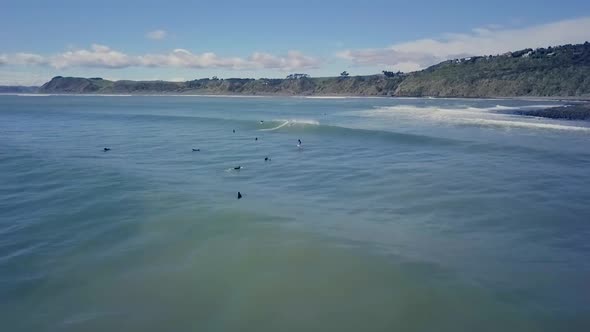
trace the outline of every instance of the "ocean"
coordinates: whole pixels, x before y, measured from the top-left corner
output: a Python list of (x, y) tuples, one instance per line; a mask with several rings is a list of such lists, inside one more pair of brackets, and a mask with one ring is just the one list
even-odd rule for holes
[(0, 327), (2, 331), (540, 331), (590, 331), (590, 123), (544, 119), (507, 114), (511, 110), (560, 105), (558, 101), (536, 100), (153, 96), (4, 96), (0, 96)]

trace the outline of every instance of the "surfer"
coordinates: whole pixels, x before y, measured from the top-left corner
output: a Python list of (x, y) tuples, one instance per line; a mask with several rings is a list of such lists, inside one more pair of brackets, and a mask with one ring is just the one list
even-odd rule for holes
[(105, 147), (103, 150), (104, 152), (109, 151), (112, 149), (110, 148)]
[(236, 166), (238, 167), (234, 167), (234, 170), (240, 170), (244, 167), (240, 166)]
[(242, 194), (239, 192), (238, 191), (237, 198), (237, 199), (241, 199), (242, 198)]
[(269, 157), (265, 157), (264, 161), (265, 160), (266, 161), (270, 161), (271, 159)]
[(302, 143), (300, 139), (298, 139), (298, 142), (297, 147), (301, 147), (302, 145)]
[(195, 152), (199, 152), (200, 150), (201, 149), (197, 149), (193, 148), (192, 151)]
[(258, 139), (258, 137), (256, 137), (255, 140), (256, 142)]
[(233, 133), (235, 133), (235, 129), (233, 129)]

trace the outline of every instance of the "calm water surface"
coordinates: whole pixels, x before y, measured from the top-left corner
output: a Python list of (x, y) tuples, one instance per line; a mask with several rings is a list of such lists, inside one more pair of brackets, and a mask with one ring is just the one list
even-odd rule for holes
[[(510, 109), (559, 104), (545, 101), (433, 99), (356, 99), (172, 97), (0, 96), (0, 324), (3, 331), (555, 331), (590, 331), (590, 124), (500, 114)], [(245, 197), (236, 199), (239, 190)]]

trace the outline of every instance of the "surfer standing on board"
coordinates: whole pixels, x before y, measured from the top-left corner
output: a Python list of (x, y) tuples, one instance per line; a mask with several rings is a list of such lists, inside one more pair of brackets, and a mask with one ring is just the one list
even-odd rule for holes
[(301, 148), (302, 144), (301, 140), (299, 138), (298, 141), (297, 147)]

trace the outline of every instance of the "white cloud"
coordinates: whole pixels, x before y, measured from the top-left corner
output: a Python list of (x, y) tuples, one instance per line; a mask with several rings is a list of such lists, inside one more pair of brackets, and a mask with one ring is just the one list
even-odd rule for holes
[(289, 51), (285, 57), (279, 57), (266, 53), (255, 53), (251, 55), (248, 61), (256, 65), (253, 67), (272, 69), (279, 69), (288, 71), (298, 69), (305, 69), (316, 68), (320, 65), (320, 60), (306, 55), (298, 51)]
[(166, 38), (167, 36), (167, 32), (164, 30), (159, 29), (147, 33), (146, 36), (148, 38), (154, 40), (162, 40)]
[(246, 59), (237, 57), (224, 58), (210, 52), (199, 54), (194, 54), (184, 49), (176, 49), (167, 54), (149, 54), (138, 57), (140, 65), (148, 67), (173, 67), (196, 68), (224, 68), (241, 70), (246, 69), (262, 69), (260, 68), (273, 69), (290, 70), (297, 69), (316, 68), (321, 62), (317, 59), (303, 54), (297, 51), (289, 51), (286, 56), (278, 56), (266, 53), (262, 53), (256, 52)]
[(97, 44), (93, 44), (90, 50), (82, 50), (68, 51), (58, 55), (49, 58), (49, 64), (57, 69), (61, 69), (69, 67), (90, 67), (113, 68), (122, 68), (131, 66), (136, 64), (136, 59), (123, 53), (113, 50), (106, 46)]
[(29, 53), (24, 53), (20, 52), (22, 53), (18, 53), (7, 55), (0, 55), (0, 65), (4, 64), (25, 65), (41, 65), (47, 63), (46, 59), (40, 55)]
[(305, 55), (298, 51), (290, 51), (284, 56), (280, 56), (257, 52), (246, 58), (234, 57), (221, 57), (211, 52), (196, 54), (184, 49), (176, 49), (168, 53), (162, 54), (129, 55), (112, 49), (107, 46), (97, 44), (93, 44), (90, 49), (71, 50), (63, 53), (47, 57), (28, 53), (19, 53), (12, 55), (0, 57), (0, 63), (4, 62), (8, 64), (21, 65), (40, 65), (47, 64), (55, 68), (60, 69), (75, 67), (113, 68), (140, 67), (167, 67), (190, 68), (222, 68), (238, 70), (259, 69), (275, 69), (287, 71), (303, 69), (317, 68), (320, 63), (318, 59)]
[(377, 65), (395, 68), (403, 64), (407, 67), (411, 64), (416, 68), (420, 69), (448, 59), (458, 58), (477, 55), (493, 55), (526, 48), (533, 48), (580, 43), (590, 40), (590, 17), (579, 18), (516, 29), (505, 29), (497, 25), (489, 25), (483, 28), (478, 28), (468, 33), (460, 34), (444, 34), (441, 38), (433, 39), (421, 39), (413, 41), (395, 44), (385, 48), (348, 50), (340, 52), (336, 56), (348, 60), (357, 65)]
[(385, 66), (385, 70), (395, 71), (399, 71), (407, 73), (411, 72), (418, 71), (424, 68), (424, 67), (419, 64), (415, 62), (409, 61), (405, 61), (407, 62), (400, 62), (398, 63), (394, 66)]
[(148, 67), (170, 67), (193, 68), (233, 68), (238, 69), (246, 62), (239, 58), (221, 58), (214, 53), (210, 52), (199, 54), (194, 54), (187, 50), (183, 49), (176, 49), (167, 54), (149, 54), (137, 57), (139, 64)]
[(140, 65), (148, 67), (173, 67), (196, 68), (225, 68), (238, 70), (255, 69), (274, 69), (287, 70), (313, 68), (318, 66), (320, 61), (314, 58), (304, 55), (300, 52), (296, 51), (289, 51), (286, 56), (277, 56), (266, 53), (255, 53), (246, 59), (238, 57), (222, 58), (211, 52), (199, 54), (194, 54), (187, 50), (183, 49), (176, 49), (167, 54), (150, 54), (138, 57)]

